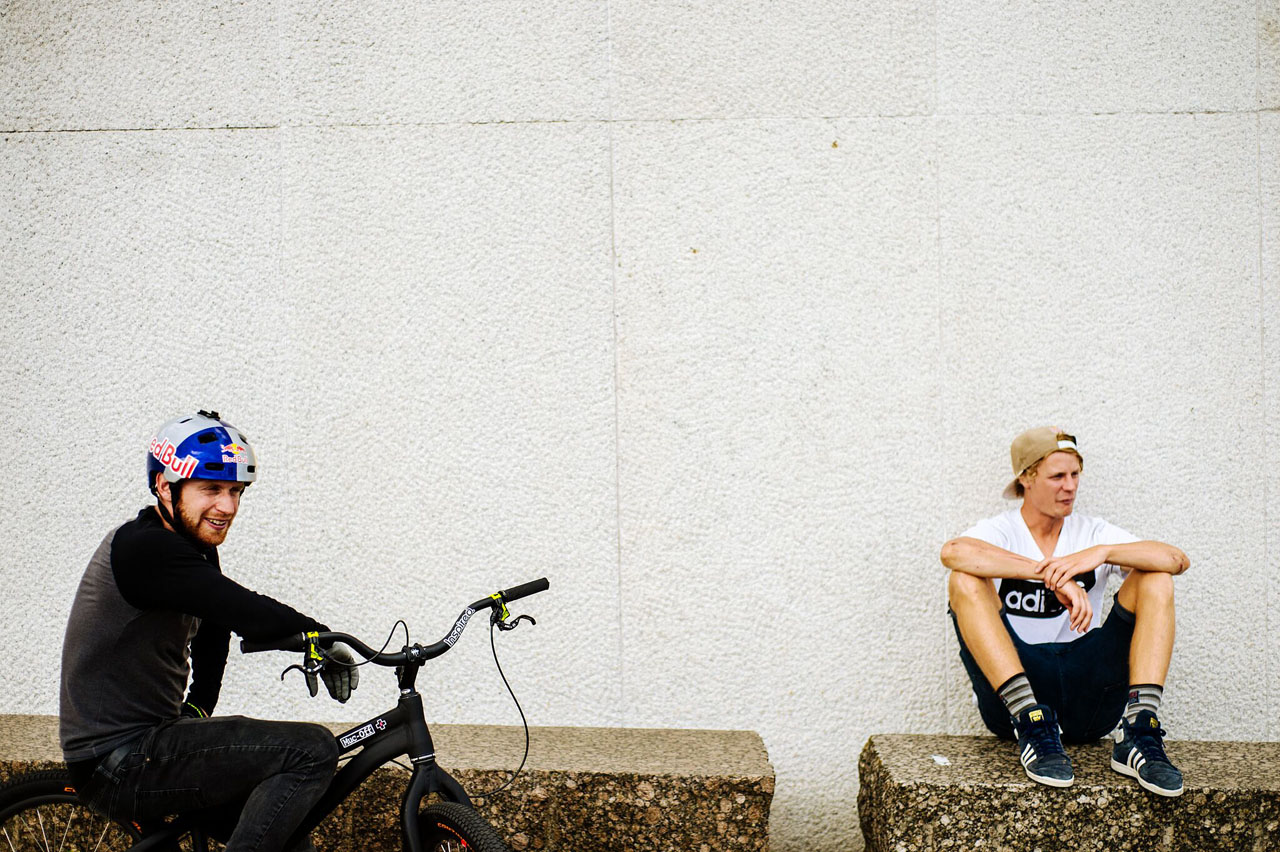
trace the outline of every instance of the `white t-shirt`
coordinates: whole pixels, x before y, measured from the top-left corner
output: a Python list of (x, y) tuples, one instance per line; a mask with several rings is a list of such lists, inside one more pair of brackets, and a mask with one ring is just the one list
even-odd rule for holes
[[(1071, 631), (1067, 611), (1040, 580), (996, 579), (996, 586), (1010, 624), (1020, 639), (1030, 644), (1072, 641), (1084, 635)], [(1044, 558), (1018, 507), (999, 515), (980, 521), (961, 535), (981, 540), (1038, 562)], [(1101, 519), (1072, 514), (1065, 518), (1053, 555), (1063, 556), (1075, 553), (1097, 544), (1121, 544), (1139, 541), (1132, 534)], [(1128, 570), (1105, 562), (1092, 572), (1072, 578), (1087, 591), (1093, 612), (1089, 630), (1100, 626), (1104, 594), (1109, 576), (1127, 577)]]

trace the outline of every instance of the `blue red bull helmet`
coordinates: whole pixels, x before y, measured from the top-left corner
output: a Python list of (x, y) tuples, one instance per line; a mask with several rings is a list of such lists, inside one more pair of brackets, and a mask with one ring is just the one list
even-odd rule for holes
[(257, 479), (257, 458), (246, 437), (232, 425), (221, 420), (217, 411), (203, 411), (177, 418), (162, 425), (151, 442), (147, 458), (147, 475), (149, 488), (155, 493), (155, 474), (161, 472), (170, 484), (185, 479), (223, 480), (250, 483)]

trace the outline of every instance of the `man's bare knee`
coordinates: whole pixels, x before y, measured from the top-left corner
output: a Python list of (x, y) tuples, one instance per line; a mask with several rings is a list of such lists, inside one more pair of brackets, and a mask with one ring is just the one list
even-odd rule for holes
[(1122, 586), (1116, 600), (1128, 610), (1135, 613), (1140, 609), (1172, 609), (1174, 604), (1174, 585), (1172, 575), (1161, 572), (1145, 572), (1134, 570)]
[(1144, 604), (1149, 603), (1172, 606), (1174, 599), (1174, 585), (1172, 575), (1161, 572), (1142, 572), (1139, 589), (1139, 594)]

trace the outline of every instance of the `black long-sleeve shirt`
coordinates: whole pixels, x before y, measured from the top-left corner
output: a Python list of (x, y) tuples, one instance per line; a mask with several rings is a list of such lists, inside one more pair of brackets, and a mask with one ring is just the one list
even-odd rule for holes
[(60, 740), (67, 762), (94, 760), (156, 725), (180, 716), (189, 674), (191, 684), (185, 700), (208, 714), (216, 707), (232, 631), (248, 639), (266, 639), (309, 630), (326, 630), (324, 625), (275, 600), (242, 587), (222, 574), (216, 548), (204, 548), (165, 527), (154, 507), (146, 507), (135, 518), (109, 533), (90, 560), (73, 603), (63, 647), (60, 704)]

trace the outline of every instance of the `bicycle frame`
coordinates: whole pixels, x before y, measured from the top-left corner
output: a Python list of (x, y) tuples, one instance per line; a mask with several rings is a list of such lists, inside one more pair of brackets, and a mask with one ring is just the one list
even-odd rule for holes
[(401, 826), (405, 848), (413, 852), (422, 852), (417, 820), (423, 798), (436, 792), (446, 799), (471, 806), (471, 802), (461, 785), (436, 763), (434, 747), (425, 718), (421, 696), (410, 687), (401, 697), (393, 710), (375, 717), (336, 737), (341, 755), (358, 749), (362, 750), (337, 772), (329, 788), (313, 808), (290, 841), (291, 845), (307, 835), (331, 812), (380, 767), (397, 756), (407, 755), (414, 767), (401, 802)]
[[(401, 696), (396, 707), (336, 736), (340, 756), (360, 749), (359, 753), (337, 771), (328, 789), (307, 815), (289, 842), (290, 847), (302, 840), (379, 768), (397, 756), (408, 756), (413, 766), (412, 775), (401, 801), (401, 826), (404, 848), (413, 852), (422, 852), (417, 820), (423, 798), (435, 792), (447, 800), (471, 806), (470, 799), (461, 785), (436, 763), (433, 743), (425, 717), (421, 696), (410, 686)], [(186, 832), (197, 830), (192, 817), (179, 817), (133, 845), (129, 852), (144, 852), (169, 847)]]
[[(404, 847), (409, 852), (424, 852), (417, 822), (423, 799), (434, 792), (446, 800), (472, 807), (471, 800), (461, 785), (436, 763), (434, 746), (426, 720), (421, 696), (414, 684), (421, 666), (451, 649), (475, 612), (491, 608), (498, 623), (508, 614), (504, 601), (513, 601), (548, 588), (545, 577), (479, 600), (464, 609), (447, 637), (429, 646), (408, 645), (396, 655), (377, 652), (347, 633), (301, 634), (270, 642), (241, 642), (242, 651), (301, 650), (315, 638), (346, 642), (359, 651), (366, 660), (387, 666), (396, 666), (400, 695), (396, 707), (336, 736), (339, 755), (360, 751), (336, 772), (328, 788), (305, 817), (288, 841), (288, 849), (301, 844), (311, 832), (381, 766), (401, 755), (409, 757), (413, 770), (401, 802), (400, 822)], [(188, 832), (192, 833), (194, 852), (206, 852), (203, 835), (192, 816), (180, 816), (152, 832), (130, 848), (130, 852), (167, 852), (176, 848), (176, 841)]]

